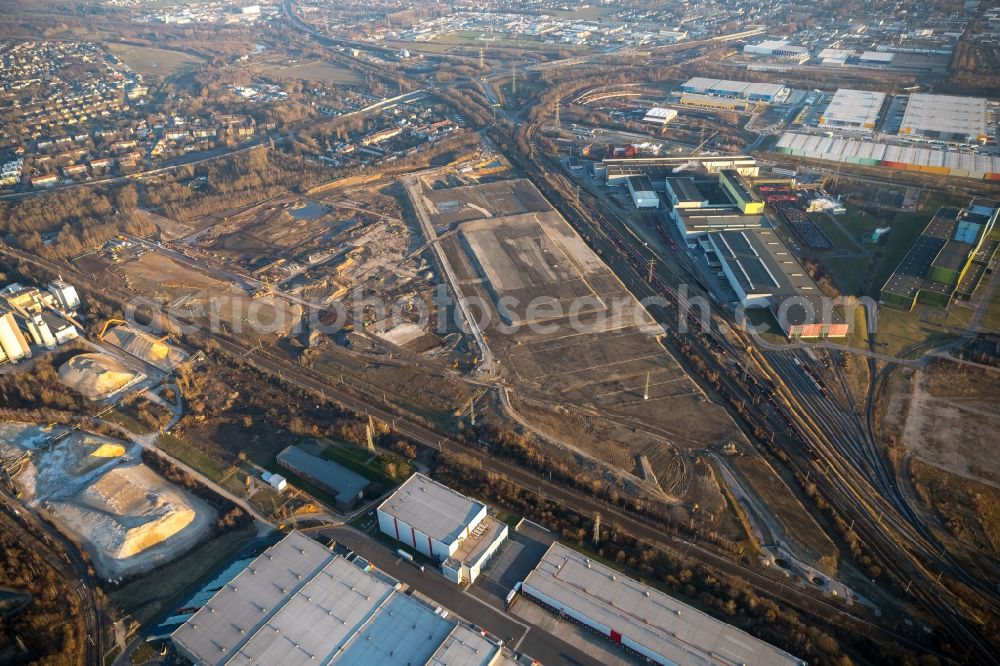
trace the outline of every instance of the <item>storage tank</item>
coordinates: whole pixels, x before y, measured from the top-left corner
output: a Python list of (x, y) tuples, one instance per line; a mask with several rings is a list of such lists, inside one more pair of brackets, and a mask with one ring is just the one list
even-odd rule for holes
[(30, 358), (31, 354), (30, 349), (25, 338), (19, 329), (11, 312), (0, 314), (0, 345), (8, 359), (12, 362), (16, 362), (25, 358)]

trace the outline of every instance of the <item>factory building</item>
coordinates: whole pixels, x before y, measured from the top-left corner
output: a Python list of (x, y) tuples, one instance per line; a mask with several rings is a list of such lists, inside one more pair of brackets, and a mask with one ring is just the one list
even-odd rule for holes
[(694, 209), (707, 208), (709, 204), (709, 196), (698, 185), (695, 179), (690, 177), (675, 177), (665, 178), (666, 193), (672, 208), (677, 209)]
[(277, 455), (277, 464), (333, 495), (338, 509), (343, 510), (354, 508), (372, 483), (366, 478), (341, 465), (309, 452), (295, 445), (289, 445)]
[(607, 178), (609, 184), (623, 184), (626, 177), (632, 175), (650, 174), (657, 170), (671, 171), (681, 175), (685, 172), (703, 172), (713, 174), (725, 169), (733, 169), (748, 177), (755, 177), (760, 173), (755, 157), (742, 155), (744, 156), (700, 156), (695, 158), (687, 157), (609, 157), (594, 164), (595, 176)]
[(913, 93), (907, 100), (899, 132), (900, 136), (926, 137), (931, 139), (956, 140), (964, 142), (985, 142), (987, 138), (987, 101), (983, 98)]
[(648, 176), (644, 175), (638, 175), (636, 176), (629, 176), (626, 180), (626, 184), (634, 204), (638, 208), (659, 208), (660, 201), (658, 196), (654, 190), (652, 183)]
[(31, 357), (31, 350), (12, 313), (0, 311), (0, 351), (5, 361), (13, 363)]
[(756, 83), (700, 77), (693, 77), (679, 87), (682, 93), (709, 95), (720, 97), (735, 98), (771, 103), (779, 103), (784, 101), (790, 93), (790, 89), (780, 84), (762, 83)]
[(786, 40), (766, 40), (756, 44), (748, 44), (744, 46), (743, 52), (748, 55), (765, 56), (793, 61), (800, 64), (808, 61), (810, 57), (810, 52), (808, 48), (791, 44)]
[(834, 128), (848, 131), (870, 133), (875, 130), (886, 97), (885, 93), (850, 89), (838, 89), (827, 108), (820, 117), (819, 126), (826, 128)]
[(720, 183), (725, 190), (732, 198), (741, 212), (745, 215), (753, 215), (763, 213), (764, 203), (760, 196), (753, 190), (749, 183), (739, 172), (729, 169), (720, 170)]
[(881, 67), (885, 67), (892, 64), (896, 54), (892, 52), (874, 51), (865, 51), (859, 56), (858, 60), (859, 64), (868, 66)]
[(680, 96), (679, 103), (685, 106), (707, 109), (740, 112), (746, 111), (756, 107), (757, 103), (741, 99), (723, 98), (704, 94), (686, 93)]
[(708, 235), (708, 240), (730, 285), (737, 294), (743, 307), (768, 307), (788, 338), (845, 337), (850, 328), (841, 314), (831, 307), (825, 312), (822, 293), (802, 266), (771, 228), (761, 228), (750, 231), (727, 230)]
[(890, 306), (911, 310), (918, 302), (941, 307), (946, 307), (953, 295), (971, 295), (995, 257), (1000, 243), (991, 237), (1000, 217), (1000, 204), (984, 202), (964, 210), (942, 207), (930, 221), (882, 288), (881, 301)]
[(523, 596), (551, 611), (583, 625), (630, 654), (655, 664), (674, 665), (758, 664), (804, 666), (805, 662), (732, 626), (718, 620), (659, 591), (588, 558), (583, 554), (555, 542), (548, 550), (540, 562), (519, 587)]
[(59, 309), (65, 312), (70, 312), (74, 311), (80, 306), (81, 302), (76, 288), (60, 279), (53, 282), (48, 286), (48, 290), (54, 299), (54, 305)]
[(670, 215), (682, 237), (690, 242), (707, 233), (723, 230), (759, 228), (764, 225), (763, 211), (764, 203), (758, 194), (754, 192), (746, 178), (734, 169), (722, 169), (714, 179), (696, 178), (689, 176), (673, 176), (665, 179), (668, 199), (671, 205)]
[(507, 666), (517, 663), (513, 654), (498, 641), (462, 622), (447, 618), (447, 612), (405, 592), (400, 583), (359, 558), (349, 561), (295, 530), (258, 557), (219, 589), (207, 602), (172, 633), (171, 639), (178, 652), (193, 663), (209, 666), (254, 663), (288, 666), (338, 665), (349, 666)]
[(377, 511), (379, 526), (381, 531), (440, 564), (443, 574), (455, 583), (473, 582), (478, 576), (482, 567), (496, 552), (509, 535), (507, 525), (488, 515), (487, 506), (465, 496), (416, 472), (390, 497), (379, 506)]
[(827, 66), (842, 66), (846, 64), (848, 59), (853, 55), (853, 51), (844, 49), (826, 48), (821, 51), (817, 56), (821, 64)]

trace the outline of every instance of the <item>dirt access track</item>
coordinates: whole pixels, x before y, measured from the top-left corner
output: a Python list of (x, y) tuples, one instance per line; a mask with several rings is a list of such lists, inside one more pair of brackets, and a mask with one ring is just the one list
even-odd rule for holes
[(663, 331), (614, 274), (528, 180), (522, 179), (446, 189), (432, 189), (420, 179), (410, 192), (417, 214), (432, 226), (454, 279), (452, 287), (469, 301), (501, 375), (514, 393), (644, 428), (685, 447), (707, 447), (743, 438), (723, 408), (710, 402), (660, 342)]

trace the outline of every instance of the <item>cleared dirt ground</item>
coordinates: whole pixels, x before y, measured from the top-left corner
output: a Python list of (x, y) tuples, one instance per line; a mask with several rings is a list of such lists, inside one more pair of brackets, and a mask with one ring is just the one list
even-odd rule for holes
[[(726, 502), (707, 465), (703, 474), (685, 449), (712, 448), (743, 437), (724, 410), (708, 400), (659, 340), (662, 330), (602, 261), (527, 179), (443, 189), (441, 179), (424, 180), (413, 202), (439, 234), (439, 245), (453, 271), (461, 296), (472, 302), (473, 317), (479, 320), (502, 382), (509, 388), (512, 407), (531, 428), (571, 450), (603, 461), (629, 475), (628, 483), (672, 504), (686, 516), (697, 506), (703, 519), (716, 525)], [(645, 455), (662, 492), (653, 487), (638, 462)]]
[(443, 219), (431, 214), (435, 226), (448, 226), (446, 221), (479, 219), (458, 224), (459, 233), (440, 240), (465, 297), (484, 303), (490, 323), (485, 327), (490, 346), (517, 390), (556, 405), (565, 404), (600, 413), (610, 418), (641, 425), (681, 446), (711, 446), (742, 437), (722, 408), (709, 402), (659, 341), (661, 330), (604, 263), (583, 242), (554, 209), (531, 212), (548, 205), (529, 181), (519, 180), (433, 192), (432, 197), (457, 202)]
[(997, 451), (989, 443), (995, 443), (1000, 432), (1000, 373), (945, 361), (936, 361), (923, 372), (918, 371), (911, 383), (910, 399), (902, 432), (902, 442), (908, 452), (930, 464), (972, 480), (1000, 488), (1000, 467), (996, 463)]

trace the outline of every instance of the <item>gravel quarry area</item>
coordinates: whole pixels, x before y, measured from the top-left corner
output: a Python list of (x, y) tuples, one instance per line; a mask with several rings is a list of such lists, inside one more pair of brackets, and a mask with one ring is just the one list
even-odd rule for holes
[(44, 444), (48, 438), (60, 431), (46, 432), (42, 427), (23, 424), (0, 424), (0, 451), (5, 457), (25, 451), (34, 451), (31, 459), (14, 479), (28, 501), (43, 512), (63, 531), (77, 540), (90, 555), (100, 576), (111, 579), (146, 571), (176, 558), (201, 541), (208, 533), (215, 517), (215, 510), (185, 489), (168, 482), (142, 463), (140, 445), (117, 441), (84, 432), (72, 432), (53, 445)]

